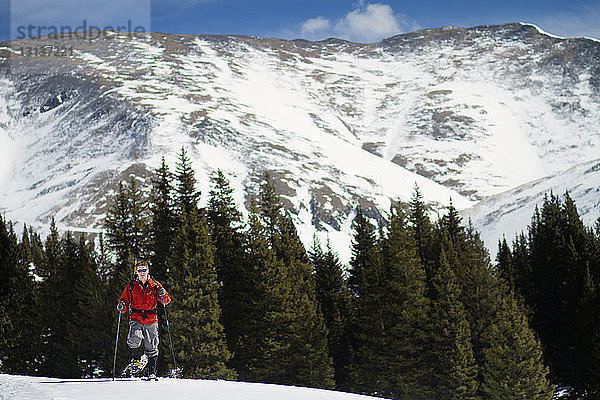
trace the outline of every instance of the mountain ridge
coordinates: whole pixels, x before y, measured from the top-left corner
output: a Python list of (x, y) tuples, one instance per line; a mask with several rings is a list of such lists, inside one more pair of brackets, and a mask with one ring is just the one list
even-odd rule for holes
[[(236, 200), (243, 209), (265, 170), (273, 173), (306, 243), (316, 229), (335, 237), (334, 242), (349, 244), (349, 225), (355, 204), (361, 202), (374, 217), (388, 209), (392, 201), (408, 201), (416, 181), (434, 210), (440, 210), (452, 199), (456, 208), (465, 209), (491, 196), (598, 157), (600, 116), (600, 43), (585, 39), (562, 39), (546, 35), (533, 25), (513, 23), (469, 28), (439, 28), (398, 35), (376, 43), (362, 44), (329, 39), (320, 42), (258, 38), (235, 35), (175, 35), (155, 33), (130, 38), (116, 33), (91, 41), (75, 41), (72, 57), (21, 57), (5, 42), (0, 45), (0, 55), (11, 70), (0, 76), (0, 143), (8, 143), (10, 166), (0, 170), (0, 206), (10, 218), (40, 227), (54, 214), (60, 226), (98, 228), (118, 181), (132, 175), (146, 176), (159, 165), (162, 154), (172, 166), (181, 147), (186, 147), (193, 158), (202, 192), (208, 193), (208, 174), (219, 166), (227, 172), (236, 191)], [(18, 44), (41, 45), (44, 40), (28, 39)]]
[(560, 173), (541, 178), (483, 200), (471, 207), (462, 211), (462, 216), (469, 220), (481, 230), (483, 239), (489, 249), (492, 256), (496, 255), (498, 241), (504, 237), (509, 244), (519, 233), (527, 231), (536, 207), (541, 209), (545, 196), (555, 195), (562, 198), (567, 192), (576, 202), (578, 212), (583, 222), (589, 226), (594, 226), (600, 215), (600, 158), (578, 164)]

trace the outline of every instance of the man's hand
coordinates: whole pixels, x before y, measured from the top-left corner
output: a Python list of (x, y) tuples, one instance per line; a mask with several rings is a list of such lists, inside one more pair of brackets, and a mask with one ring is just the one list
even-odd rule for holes
[(123, 312), (125, 309), (125, 303), (122, 301), (120, 301), (117, 305), (116, 309), (120, 312)]
[(167, 293), (165, 289), (161, 286), (158, 290), (158, 295), (162, 297), (166, 295)]

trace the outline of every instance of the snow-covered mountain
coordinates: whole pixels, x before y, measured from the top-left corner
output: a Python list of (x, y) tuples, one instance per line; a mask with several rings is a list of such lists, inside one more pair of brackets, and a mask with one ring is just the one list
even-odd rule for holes
[(496, 254), (498, 241), (504, 235), (509, 245), (517, 233), (527, 232), (527, 226), (530, 222), (536, 206), (541, 207), (545, 195), (552, 194), (562, 196), (567, 192), (576, 201), (578, 212), (586, 225), (593, 226), (600, 216), (600, 159), (584, 162), (558, 174), (542, 178), (506, 192), (487, 198), (476, 205), (463, 211), (463, 217), (472, 219), (473, 225), (478, 227), (492, 254)]
[[(97, 228), (118, 181), (131, 175), (146, 177), (164, 155), (172, 166), (182, 146), (191, 155), (203, 194), (208, 194), (208, 175), (219, 167), (231, 178), (239, 204), (243, 206), (265, 170), (270, 171), (307, 244), (315, 229), (327, 233), (344, 258), (355, 204), (387, 211), (392, 200), (408, 201), (415, 181), (435, 210), (451, 202), (459, 209), (467, 209), (484, 199), (599, 158), (600, 134), (600, 43), (591, 39), (563, 39), (548, 35), (531, 25), (518, 24), (425, 30), (393, 37), (375, 44), (358, 44), (335, 39), (318, 42), (247, 37), (109, 33), (96, 39), (32, 39), (0, 43), (0, 60), (4, 68), (0, 74), (0, 211), (12, 220), (44, 227), (53, 215), (61, 228)], [(498, 210), (482, 207), (474, 223), (490, 237), (505, 228), (482, 216)], [(22, 54), (45, 45), (69, 49), (62, 56), (28, 57)], [(510, 227), (519, 230), (529, 222), (525, 219)], [(570, 179), (589, 179), (588, 173)]]
[(170, 399), (174, 400), (195, 399), (228, 400), (232, 399), (245, 400), (278, 400), (282, 399), (297, 400), (363, 400), (376, 399), (372, 397), (346, 393), (306, 388), (254, 383), (183, 379), (164, 379), (147, 382), (139, 380), (128, 381), (101, 379), (81, 379), (61, 380), (63, 379), (4, 375), (0, 374), (0, 398), (4, 400), (27, 400), (31, 399), (42, 400), (60, 399), (81, 400), (127, 400), (133, 397), (148, 400), (159, 400)]

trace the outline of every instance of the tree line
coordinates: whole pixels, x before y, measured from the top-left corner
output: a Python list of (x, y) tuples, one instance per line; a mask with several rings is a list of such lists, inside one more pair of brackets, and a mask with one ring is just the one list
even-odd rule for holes
[[(150, 259), (152, 276), (166, 287), (175, 301), (167, 307), (177, 365), (185, 377), (265, 382), (343, 390), (396, 399), (551, 399), (557, 384), (575, 398), (595, 398), (598, 388), (598, 334), (594, 307), (598, 301), (599, 229), (585, 228), (568, 193), (563, 201), (552, 195), (534, 215), (528, 233), (517, 236), (511, 246), (501, 240), (496, 264), (492, 263), (481, 239), (471, 224), (464, 225), (452, 204), (441, 218), (431, 222), (417, 186), (410, 203), (393, 205), (386, 218), (374, 223), (359, 206), (353, 223), (352, 258), (346, 269), (329, 243), (315, 241), (307, 252), (268, 175), (264, 176), (245, 219), (238, 209), (225, 174), (218, 169), (212, 176), (207, 205), (202, 207), (191, 162), (183, 148), (174, 171), (163, 161), (148, 183), (134, 179), (119, 184), (105, 222), (105, 234), (91, 242), (85, 235), (59, 234), (53, 222), (46, 240), (25, 226), (20, 240), (9, 222), (0, 217), (0, 372), (61, 377), (110, 376), (116, 329), (116, 299), (132, 277), (134, 260)], [(163, 375), (175, 367), (161, 316), (161, 367)], [(126, 364), (125, 329), (121, 333), (118, 366)]]

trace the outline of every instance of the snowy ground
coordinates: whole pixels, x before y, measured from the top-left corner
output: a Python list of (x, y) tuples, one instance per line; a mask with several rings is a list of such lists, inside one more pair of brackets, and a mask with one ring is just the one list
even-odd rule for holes
[(277, 399), (294, 400), (363, 400), (374, 399), (371, 397), (338, 392), (304, 388), (265, 384), (218, 381), (178, 379), (163, 379), (157, 382), (153, 381), (148, 382), (136, 380), (130, 381), (112, 381), (108, 379), (92, 379), (88, 380), (48, 378), (6, 375), (0, 374), (0, 400), (113, 400), (137, 398), (145, 400), (182, 400), (187, 399), (234, 400), (273, 400)]

